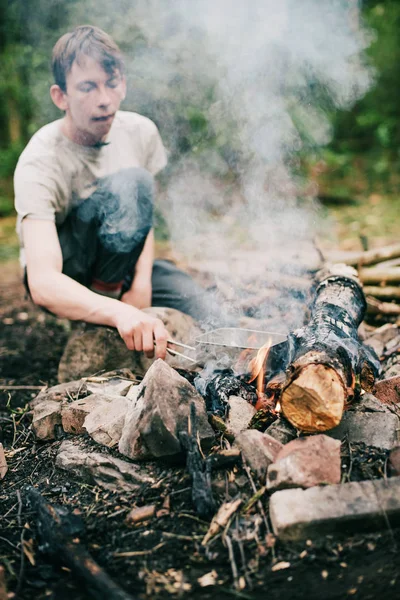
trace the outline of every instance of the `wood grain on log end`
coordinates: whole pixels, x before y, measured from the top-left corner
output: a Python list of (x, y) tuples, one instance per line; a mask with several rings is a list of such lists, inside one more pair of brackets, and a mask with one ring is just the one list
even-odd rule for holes
[(283, 390), (281, 401), (282, 411), (287, 420), (296, 428), (309, 433), (326, 431), (340, 424), (346, 398), (346, 392), (340, 376), (334, 369), (326, 365), (314, 363), (302, 368), (298, 376), (292, 379)]

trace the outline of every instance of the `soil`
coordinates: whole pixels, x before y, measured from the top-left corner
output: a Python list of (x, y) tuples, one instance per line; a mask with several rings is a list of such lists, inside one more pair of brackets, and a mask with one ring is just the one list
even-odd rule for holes
[[(81, 600), (93, 597), (66, 565), (53, 563), (39, 542), (36, 516), (25, 502), (25, 487), (32, 484), (51, 503), (79, 512), (85, 524), (85, 533), (80, 539), (93, 557), (119, 585), (135, 598), (215, 598), (324, 599), (360, 598), (374, 600), (379, 597), (397, 598), (400, 591), (400, 531), (390, 529), (373, 534), (344, 537), (328, 536), (299, 543), (281, 543), (268, 534), (257, 504), (250, 510), (247, 519), (233, 518), (225, 538), (221, 535), (205, 547), (200, 544), (210, 524), (197, 516), (191, 500), (191, 481), (183, 465), (151, 464), (157, 484), (144, 486), (137, 494), (109, 492), (81, 481), (55, 467), (54, 459), (62, 440), (41, 444), (35, 441), (30, 425), (29, 402), (38, 390), (4, 390), (0, 392), (0, 440), (8, 453), (9, 470), (0, 487), (0, 564), (4, 565), (9, 596), (28, 600), (71, 599)], [(0, 286), (0, 386), (49, 386), (57, 384), (57, 367), (68, 333), (68, 323), (49, 316), (33, 307), (27, 299), (15, 270), (5, 268)], [(358, 444), (343, 444), (342, 456), (343, 481), (387, 477), (387, 452)], [(241, 467), (222, 473), (216, 496), (219, 503), (238, 493), (246, 500), (253, 495), (249, 479)], [(124, 521), (131, 507), (153, 504), (164, 511), (144, 522), (129, 527)], [(203, 588), (198, 579), (212, 572), (214, 585)], [(230, 539), (238, 574), (234, 578), (228, 550)], [(87, 446), (99, 449), (91, 440), (86, 439)], [(264, 494), (262, 504), (267, 510), (268, 498)], [(137, 553), (130, 556), (117, 556), (125, 552)]]

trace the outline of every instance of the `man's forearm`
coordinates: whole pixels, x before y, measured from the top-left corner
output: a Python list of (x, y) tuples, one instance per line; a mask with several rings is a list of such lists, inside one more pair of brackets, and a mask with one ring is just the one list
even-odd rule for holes
[(141, 254), (136, 264), (133, 279), (133, 281), (138, 279), (150, 282), (151, 280), (154, 258), (154, 233), (152, 228), (148, 235)]
[(122, 306), (120, 301), (97, 294), (65, 275), (56, 271), (52, 271), (38, 278), (28, 279), (33, 300), (37, 304), (45, 308), (60, 317), (115, 327), (117, 318)]

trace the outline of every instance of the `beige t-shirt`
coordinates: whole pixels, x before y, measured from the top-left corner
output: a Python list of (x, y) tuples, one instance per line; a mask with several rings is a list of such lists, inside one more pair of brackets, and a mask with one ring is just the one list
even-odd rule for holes
[(61, 225), (72, 208), (95, 192), (97, 180), (127, 168), (142, 167), (154, 175), (167, 165), (166, 153), (156, 125), (148, 118), (133, 112), (118, 111), (106, 140), (108, 144), (100, 147), (89, 147), (76, 144), (64, 136), (61, 131), (61, 119), (44, 126), (33, 136), (20, 156), (14, 175), (15, 205), (18, 214), (17, 227), (22, 249), (21, 224), (24, 218), (33, 218), (54, 221), (57, 225)]

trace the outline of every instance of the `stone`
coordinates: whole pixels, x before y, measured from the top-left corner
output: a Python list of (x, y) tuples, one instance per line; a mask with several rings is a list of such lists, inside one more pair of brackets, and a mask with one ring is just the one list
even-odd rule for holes
[(179, 433), (188, 429), (188, 418), (191, 402), (195, 402), (199, 440), (205, 448), (209, 448), (215, 439), (213, 431), (208, 422), (204, 400), (190, 383), (164, 361), (158, 359), (149, 369), (138, 389), (137, 397), (130, 402), (118, 448), (122, 454), (136, 460), (174, 456), (181, 454), (181, 445), (179, 439)]
[(278, 454), (274, 463), (269, 467), (267, 477), (267, 489), (272, 490), (301, 487), (307, 488), (323, 484), (336, 484), (340, 482), (341, 478), (340, 441), (330, 438), (323, 434), (298, 438), (283, 446)]
[(336, 427), (326, 432), (328, 436), (341, 440), (345, 438), (350, 442), (362, 442), (370, 446), (374, 446), (379, 448), (390, 449), (394, 446), (398, 438), (399, 420), (397, 416), (391, 413), (366, 412), (348, 411), (343, 414), (341, 423)]
[(380, 401), (377, 397), (370, 393), (365, 393), (356, 401), (349, 406), (348, 411), (365, 412), (385, 412), (389, 413), (390, 411), (387, 406)]
[(101, 396), (103, 399), (102, 403), (96, 406), (86, 417), (83, 424), (83, 427), (92, 439), (99, 443), (111, 448), (117, 446), (121, 437), (126, 415), (130, 405), (130, 401), (126, 397), (120, 396), (113, 397), (111, 396)]
[(2, 442), (1, 444), (0, 442), (0, 480), (4, 479), (5, 476), (8, 470), (8, 466)]
[(72, 401), (81, 398), (85, 397), (91, 393), (87, 388), (85, 380), (81, 379), (76, 381), (71, 381), (67, 383), (63, 383), (41, 391), (30, 403), (31, 408), (35, 408), (39, 404), (44, 401), (50, 400), (56, 402), (61, 402), (64, 400)]
[(400, 374), (392, 377), (381, 380), (376, 382), (373, 391), (376, 397), (382, 402), (388, 404), (398, 404), (400, 401)]
[[(131, 371), (128, 369), (121, 369), (120, 370), (107, 373), (100, 376), (88, 378), (86, 381), (87, 389), (92, 393), (100, 393), (109, 395), (126, 396), (133, 385), (137, 385), (138, 381)], [(121, 375), (125, 373), (126, 376)], [(122, 373), (119, 375), (116, 373)]]
[[(59, 365), (58, 378), (60, 382), (66, 382), (89, 376), (102, 371), (111, 371), (118, 368), (128, 368), (136, 375), (143, 376), (156, 359), (149, 359), (141, 352), (133, 352), (128, 349), (116, 330), (111, 328), (91, 324), (81, 323), (71, 335), (67, 343)], [(164, 323), (172, 339), (191, 345), (201, 332), (198, 326), (192, 317), (172, 308), (152, 307), (142, 311), (148, 314), (161, 319)], [(175, 367), (188, 367), (188, 361), (178, 357), (167, 355), (166, 362)]]
[(56, 459), (56, 466), (64, 470), (69, 471), (79, 478), (108, 490), (120, 492), (138, 492), (143, 485), (151, 485), (155, 483), (155, 479), (150, 475), (148, 469), (142, 465), (133, 464), (104, 453), (88, 451), (82, 443), (76, 438), (74, 441), (68, 440), (63, 441), (59, 449)]
[(297, 437), (297, 431), (285, 418), (281, 417), (276, 420), (266, 429), (265, 433), (266, 433), (281, 443), (286, 444)]
[(55, 439), (55, 430), (57, 425), (61, 425), (62, 420), (61, 413), (61, 402), (48, 399), (43, 401), (34, 407), (33, 412), (32, 428), (37, 439), (44, 440), (48, 440)]
[(230, 396), (228, 400), (229, 409), (228, 416), (226, 420), (227, 429), (236, 437), (241, 432), (247, 429), (256, 411), (255, 407), (244, 399), (238, 396)]
[(278, 454), (283, 447), (281, 443), (269, 435), (253, 429), (242, 431), (235, 439), (235, 445), (241, 450), (243, 458), (249, 466), (257, 475), (260, 479), (265, 477), (269, 466), (276, 458)]
[(320, 487), (315, 487), (305, 490), (299, 488), (274, 492), (270, 499), (270, 516), (274, 533), (280, 539), (284, 541), (295, 541), (333, 534), (344, 534), (358, 533), (362, 531), (387, 530), (389, 522), (391, 529), (400, 525), (400, 476), (387, 479), (373, 480)]
[(398, 476), (400, 475), (400, 445), (397, 445), (391, 450), (388, 461), (391, 474)]
[(83, 425), (86, 417), (100, 404), (102, 407), (106, 402), (110, 402), (111, 400), (103, 395), (99, 394), (93, 394), (85, 398), (69, 403), (64, 403), (61, 408), (62, 427), (65, 432), (75, 434), (80, 434), (85, 432)]

